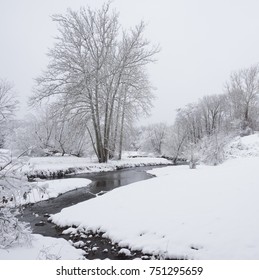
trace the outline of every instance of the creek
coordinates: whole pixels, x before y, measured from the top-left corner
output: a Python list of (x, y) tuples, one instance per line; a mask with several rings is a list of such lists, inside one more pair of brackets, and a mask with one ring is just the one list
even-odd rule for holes
[(85, 245), (81, 248), (86, 251), (86, 259), (132, 259), (138, 257), (144, 259), (148, 259), (152, 256), (145, 255), (137, 251), (131, 252), (131, 256), (125, 256), (119, 253), (120, 249), (118, 245), (113, 243), (108, 239), (102, 237), (102, 233), (88, 233), (71, 235), (62, 233), (64, 229), (59, 228), (54, 224), (48, 221), (49, 216), (59, 212), (64, 208), (95, 197), (99, 195), (102, 195), (113, 189), (127, 185), (135, 182), (152, 178), (153, 176), (145, 172), (153, 168), (165, 167), (163, 166), (149, 166), (147, 167), (141, 167), (131, 168), (108, 172), (80, 174), (66, 176), (66, 178), (86, 178), (92, 180), (92, 183), (86, 187), (67, 192), (55, 198), (27, 205), (24, 209), (22, 216), (19, 218), (23, 221), (30, 223), (32, 231), (35, 234), (59, 238), (64, 238), (73, 242), (83, 241)]

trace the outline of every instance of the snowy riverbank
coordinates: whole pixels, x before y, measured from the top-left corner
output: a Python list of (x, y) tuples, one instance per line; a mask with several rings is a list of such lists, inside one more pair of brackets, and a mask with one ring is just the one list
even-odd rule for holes
[(32, 190), (23, 197), (20, 204), (34, 203), (52, 198), (54, 198), (62, 194), (79, 188), (86, 187), (91, 183), (91, 180), (82, 178), (66, 178), (68, 179), (51, 180), (38, 182), (36, 183), (37, 187), (36, 188), (32, 188)]
[[(258, 184), (259, 180), (258, 170), (259, 162), (259, 157), (252, 155), (250, 149), (241, 149), (247, 151), (247, 157), (230, 159), (221, 165), (215, 167), (209, 166), (200, 166), (195, 170), (191, 170), (186, 166), (180, 166), (168, 167), (151, 171), (157, 178), (135, 183), (112, 191), (103, 196), (64, 209), (59, 213), (52, 216), (52, 221), (60, 226), (77, 226), (79, 230), (84, 231), (90, 230), (103, 232), (105, 237), (109, 238), (123, 247), (127, 247), (133, 250), (142, 250), (143, 252), (171, 258), (206, 259), (259, 259), (259, 206), (258, 202), (259, 192)], [(244, 140), (250, 143), (258, 140), (258, 136), (250, 136)]]
[(165, 165), (172, 164), (172, 162), (166, 159), (162, 158), (141, 157), (139, 158), (125, 158), (119, 161), (112, 160), (107, 163), (92, 162), (90, 158), (81, 158), (70, 156), (66, 157), (37, 157), (31, 158), (23, 168), (22, 170), (27, 176), (32, 177), (39, 177), (43, 178), (48, 177), (60, 177), (66, 174), (90, 173), (97, 172), (113, 171), (115, 170), (132, 167), (146, 166)]

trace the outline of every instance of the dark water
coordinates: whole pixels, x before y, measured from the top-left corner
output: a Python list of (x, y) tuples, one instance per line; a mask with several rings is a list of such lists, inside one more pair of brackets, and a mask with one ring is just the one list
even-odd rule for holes
[(144, 171), (149, 170), (153, 167), (137, 167), (139, 168), (121, 170), (108, 172), (98, 173), (85, 174), (73, 175), (68, 176), (65, 178), (86, 178), (92, 180), (92, 183), (85, 188), (82, 188), (65, 193), (55, 198), (50, 199), (26, 206), (23, 214), (22, 219), (30, 223), (32, 227), (34, 233), (39, 233), (44, 235), (53, 236), (49, 231), (48, 227), (42, 227), (34, 226), (35, 223), (39, 223), (44, 218), (47, 218), (47, 214), (54, 214), (60, 212), (63, 208), (68, 207), (83, 201), (96, 197), (96, 195), (101, 195), (113, 189), (135, 182), (148, 179), (154, 177)]

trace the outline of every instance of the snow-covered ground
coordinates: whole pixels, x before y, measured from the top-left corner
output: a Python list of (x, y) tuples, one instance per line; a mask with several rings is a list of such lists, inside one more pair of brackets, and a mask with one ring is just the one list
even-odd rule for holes
[(171, 164), (171, 162), (165, 159), (161, 158), (151, 158), (147, 157), (133, 158), (125, 158), (119, 161), (112, 160), (107, 163), (92, 162), (90, 158), (81, 158), (70, 156), (66, 157), (38, 157), (30, 158), (26, 165), (22, 169), (24, 173), (30, 176), (43, 176), (50, 177), (54, 175), (72, 173), (82, 173), (99, 172), (110, 171), (130, 167), (144, 166), (159, 165), (163, 165)]
[(104, 195), (64, 209), (59, 213), (52, 216), (52, 221), (61, 226), (70, 226), (75, 225), (82, 230), (102, 231), (106, 237), (118, 242), (120, 246), (166, 257), (175, 258), (202, 259), (259, 259), (259, 205), (258, 201), (259, 193), (259, 175), (258, 171), (259, 157), (253, 152), (259, 148), (258, 134), (238, 139), (243, 145), (236, 145), (237, 138), (230, 146), (232, 159), (218, 166), (199, 166), (193, 171), (186, 166), (168, 167), (154, 170), (150, 172), (158, 177), (132, 184), (112, 191)]
[(67, 179), (51, 180), (39, 182), (36, 183), (37, 187), (32, 189), (26, 196), (26, 198), (23, 197), (21, 203), (23, 204), (30, 203), (34, 203), (40, 201), (45, 200), (56, 197), (66, 192), (76, 189), (80, 188), (85, 187), (91, 183), (91, 180), (82, 178), (69, 178)]
[(38, 260), (55, 259), (69, 260), (74, 259), (84, 259), (84, 250), (74, 248), (69, 242), (62, 238), (58, 238), (45, 237), (37, 234), (33, 234), (32, 237), (31, 245), (17, 246), (6, 249), (0, 249), (0, 260), (33, 260), (40, 259)]

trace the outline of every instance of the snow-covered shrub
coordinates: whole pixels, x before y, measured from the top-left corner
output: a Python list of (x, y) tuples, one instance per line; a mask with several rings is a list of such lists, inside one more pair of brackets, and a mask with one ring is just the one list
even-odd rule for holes
[(52, 253), (51, 251), (52, 247), (51, 246), (47, 247), (44, 246), (39, 252), (39, 254), (37, 258), (39, 260), (60, 260), (61, 258), (62, 257), (58, 254)]
[(29, 225), (27, 223), (21, 222), (17, 219), (16, 215), (18, 214), (18, 211), (10, 208), (11, 207), (1, 207), (0, 210), (0, 249), (3, 249), (8, 248), (17, 244), (29, 244), (31, 240), (30, 236), (31, 232)]
[(32, 186), (28, 181), (27, 177), (26, 177), (21, 173), (21, 169), (25, 162), (19, 158), (13, 158), (6, 155), (2, 155), (0, 151), (0, 184), (1, 188), (0, 193), (1, 194), (0, 207), (7, 203), (10, 206), (16, 206), (19, 202), (19, 198), (23, 197), (24, 193), (30, 190)]
[(217, 165), (221, 163), (225, 160), (225, 149), (229, 142), (235, 137), (232, 133), (231, 135), (217, 134), (216, 133), (209, 136), (204, 136), (198, 143), (194, 144), (192, 143), (187, 146), (184, 152), (184, 156), (186, 157), (189, 162), (190, 168), (195, 168), (197, 163), (203, 163), (209, 165)]
[(197, 147), (194, 143), (190, 143), (186, 148), (184, 153), (184, 157), (186, 158), (189, 163), (190, 170), (191, 169), (195, 169), (197, 164), (198, 164), (199, 160), (199, 155)]
[(8, 153), (4, 153), (0, 151), (0, 248), (7, 248), (16, 244), (28, 243), (30, 239), (30, 231), (27, 223), (22, 222), (17, 219), (18, 210), (17, 206), (18, 206), (22, 196), (32, 187), (27, 178), (21, 175), (20, 170), (22, 165), (22, 161), (18, 158), (14, 159)]
[(200, 163), (201, 162), (202, 162), (209, 165), (217, 165), (221, 163), (225, 160), (224, 149), (227, 143), (229, 143), (230, 139), (233, 139), (228, 136), (224, 136), (223, 134), (214, 134), (212, 135), (203, 137), (199, 144), (198, 150)]
[(241, 121), (240, 130), (240, 135), (241, 137), (250, 135), (254, 133), (251, 127), (249, 127), (249, 123), (247, 121), (243, 121), (242, 123)]

